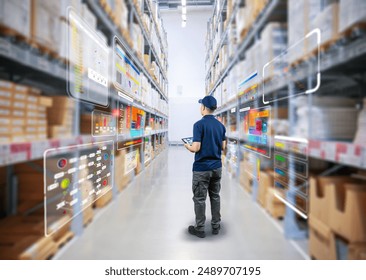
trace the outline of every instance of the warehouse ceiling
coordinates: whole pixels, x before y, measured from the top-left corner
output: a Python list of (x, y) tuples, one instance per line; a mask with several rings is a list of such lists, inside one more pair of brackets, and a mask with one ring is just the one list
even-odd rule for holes
[[(160, 8), (167, 9), (177, 9), (180, 5), (181, 7), (181, 0), (157, 0), (158, 3)], [(186, 0), (187, 4), (187, 6), (197, 6), (195, 7), (204, 6), (211, 6), (214, 4), (215, 0)]]

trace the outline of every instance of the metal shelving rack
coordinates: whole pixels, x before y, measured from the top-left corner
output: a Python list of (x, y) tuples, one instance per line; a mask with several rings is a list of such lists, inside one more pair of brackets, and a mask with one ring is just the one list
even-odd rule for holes
[[(27, 85), (39, 88), (50, 96), (59, 95), (67, 95), (66, 90), (66, 82), (67, 73), (66, 65), (62, 62), (41, 53), (37, 50), (24, 43), (19, 43), (11, 37), (0, 37), (0, 57), (1, 63), (4, 67), (4, 72), (8, 74), (9, 80), (19, 83), (21, 82)], [(6, 211), (5, 215), (12, 215), (16, 214), (17, 197), (17, 190), (16, 183), (13, 179), (13, 165), (19, 163), (31, 161), (43, 158), (43, 152), (48, 149), (94, 142), (97, 140), (90, 135), (80, 135), (80, 105), (83, 103), (78, 103), (74, 114), (73, 131), (74, 135), (72, 138), (60, 139), (51, 139), (22, 143), (16, 143), (0, 144), (0, 167), (6, 167), (7, 172), (6, 199)], [(129, 57), (148, 79), (151, 84), (159, 93), (162, 99), (168, 101), (167, 95), (150, 74), (134, 50), (130, 48), (127, 42), (118, 29), (109, 18), (98, 2), (94, 0), (83, 0), (97, 18), (98, 22), (98, 28), (103, 31), (108, 38), (110, 44), (112, 44), (114, 36), (118, 37), (122, 43)], [(116, 108), (116, 102), (122, 102), (141, 109), (145, 111), (148, 119), (155, 118), (167, 122), (168, 116), (154, 108), (150, 108), (139, 101), (134, 100), (129, 102), (118, 97), (116, 90), (111, 96), (111, 103), (110, 107), (112, 110)], [(155, 140), (162, 142), (162, 137), (167, 137), (167, 129), (159, 129), (155, 130), (147, 131), (142, 135), (135, 137), (125, 137), (120, 140), (144, 139), (150, 137), (155, 146)], [(83, 230), (82, 222), (82, 214), (72, 222), (72, 230), (77, 234), (81, 234)], [(138, 20), (146, 41), (149, 45), (150, 51), (155, 52), (141, 20)], [(137, 19), (140, 19), (137, 11), (132, 1), (126, 0), (130, 5), (130, 25), (133, 19), (131, 15), (135, 14)], [(143, 140), (140, 148), (141, 162), (143, 171), (144, 167)], [(111, 140), (110, 136), (103, 138), (98, 138), (98, 141)], [(165, 69), (161, 68), (165, 81), (167, 81)], [(113, 195), (117, 193), (115, 186), (113, 186)], [(160, 60), (157, 66), (162, 67)], [(155, 53), (155, 60), (159, 59)]]
[[(341, 40), (332, 47), (321, 53), (320, 58), (320, 67), (322, 78), (322, 85), (319, 92), (313, 94), (322, 95), (322, 86), (333, 89), (336, 95), (340, 88), (344, 88), (349, 85), (349, 79), (343, 82), (344, 72), (353, 73), (354, 77), (350, 77), (359, 87), (363, 91), (363, 95), (355, 96), (360, 99), (366, 95), (366, 82), (363, 77), (356, 77), (359, 74), (365, 74), (366, 50), (366, 36), (362, 34), (356, 38)], [(327, 161), (335, 164), (336, 166), (322, 173), (328, 175), (337, 170), (343, 166), (348, 166), (362, 169), (366, 169), (366, 146), (358, 145), (346, 142), (317, 140), (309, 138), (309, 146), (308, 153), (311, 158)], [(227, 65), (209, 90), (208, 94), (212, 95), (215, 90), (221, 90), (220, 86), (233, 67), (238, 63), (245, 54), (246, 50), (259, 38), (260, 33), (268, 22), (273, 21), (286, 21), (286, 16), (280, 12), (284, 9), (287, 14), (287, 1), (275, 0), (269, 0), (267, 5), (257, 18), (249, 31), (243, 41), (237, 45), (235, 55), (230, 58)], [(287, 209), (284, 219), (284, 233), (287, 238), (300, 239), (306, 238), (307, 234), (307, 230), (300, 227), (296, 220), (295, 212)], [(308, 60), (296, 66), (296, 75), (291, 77), (296, 80), (305, 80), (309, 84), (313, 83), (313, 77), (316, 61), (315, 57), (310, 57)], [(295, 82), (285, 79), (266, 84), (265, 95), (272, 94), (287, 94), (292, 95), (292, 90)], [(226, 119), (228, 128), (231, 124), (230, 121), (229, 112), (233, 107), (238, 112), (242, 104), (237, 97), (219, 107), (216, 113), (216, 115)], [(226, 31), (225, 31), (215, 54), (206, 75), (206, 86), (210, 83), (210, 76), (214, 66), (217, 61), (219, 51), (225, 41)], [(289, 106), (289, 119), (292, 126), (296, 125), (296, 119), (294, 105), (290, 99)], [(241, 142), (245, 141), (239, 133), (240, 132), (229, 133), (227, 133), (227, 138)], [(255, 200), (258, 186), (258, 183), (254, 179), (253, 190), (253, 200)], [(235, 3), (234, 13), (238, 11), (236, 8), (243, 4), (241, 0)], [(312, 95), (307, 95), (308, 99), (308, 105), (311, 109), (312, 99)], [(273, 105), (273, 110), (276, 111), (278, 105), (276, 101)], [(212, 41), (208, 46), (212, 49)], [(240, 145), (238, 145), (238, 153), (240, 153)], [(239, 112), (236, 122), (239, 122)], [(310, 117), (309, 115), (309, 126), (311, 126)], [(339, 94), (344, 96), (344, 91)], [(230, 17), (236, 17), (234, 14)], [(261, 72), (260, 68), (257, 72)]]

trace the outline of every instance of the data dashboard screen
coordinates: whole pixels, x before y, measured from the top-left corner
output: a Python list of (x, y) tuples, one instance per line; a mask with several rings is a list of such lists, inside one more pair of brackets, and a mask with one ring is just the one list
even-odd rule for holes
[(112, 189), (113, 175), (114, 157), (113, 153), (114, 149), (114, 141), (105, 141), (95, 143), (78, 145), (46, 150), (44, 154), (44, 193), (45, 197), (44, 201), (45, 217), (45, 235), (48, 236), (59, 230), (49, 226), (55, 218), (68, 217), (67, 222), (72, 219), (99, 198)]
[(110, 52), (106, 43), (92, 28), (70, 8), (68, 15), (69, 23), (67, 33), (67, 41), (68, 57), (69, 61), (68, 66), (68, 70), (67, 89), (70, 96), (78, 100), (99, 105), (104, 107), (108, 107), (109, 87), (109, 58)]
[(117, 37), (114, 38), (113, 53), (113, 82), (116, 88), (122, 91), (137, 100), (141, 100), (141, 79), (139, 70), (127, 55), (124, 49), (123, 45)]
[(247, 107), (240, 109), (240, 130), (242, 137), (245, 142), (243, 145), (243, 148), (263, 156), (270, 158), (271, 156), (271, 121), (270, 123), (271, 115), (271, 106), (263, 107), (262, 108), (254, 109)]

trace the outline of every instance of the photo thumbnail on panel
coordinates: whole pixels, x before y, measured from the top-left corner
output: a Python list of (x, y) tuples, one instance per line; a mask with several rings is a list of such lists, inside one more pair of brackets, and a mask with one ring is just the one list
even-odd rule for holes
[(59, 229), (50, 227), (54, 218), (68, 217), (67, 223), (102, 196), (111, 191), (113, 184), (114, 146), (113, 140), (93, 143), (71, 146), (46, 150), (44, 154), (44, 198), (45, 220), (45, 235), (48, 236), (56, 232)]
[(96, 31), (89, 27), (87, 23), (81, 18), (77, 14), (71, 7), (68, 11), (68, 18), (69, 24), (67, 27), (67, 49), (68, 58), (67, 81), (67, 89), (68, 93), (71, 97), (84, 102), (95, 104), (103, 107), (107, 107), (109, 103), (109, 61), (110, 51), (105, 41), (98, 35)]
[[(310, 32), (302, 39), (290, 47), (272, 60), (264, 64), (262, 71), (262, 99), (264, 104), (269, 104), (273, 102), (297, 96), (303, 94), (311, 94), (316, 92), (320, 87), (321, 82), (320, 63), (320, 51), (321, 33), (320, 29), (315, 29)], [(304, 50), (312, 50), (313, 57), (305, 62)], [(277, 91), (282, 88), (286, 89), (284, 94), (280, 95)], [(289, 84), (289, 91), (286, 90)]]

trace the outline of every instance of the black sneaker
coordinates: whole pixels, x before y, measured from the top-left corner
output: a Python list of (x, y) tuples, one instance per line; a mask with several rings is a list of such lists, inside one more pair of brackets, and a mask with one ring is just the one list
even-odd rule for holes
[(213, 228), (212, 231), (213, 236), (214, 235), (218, 235), (220, 230), (220, 226), (216, 228)]
[(205, 236), (206, 236), (204, 231), (200, 231), (196, 230), (197, 229), (193, 226), (189, 226), (188, 228), (188, 232), (191, 234), (196, 236), (200, 238), (205, 238)]

